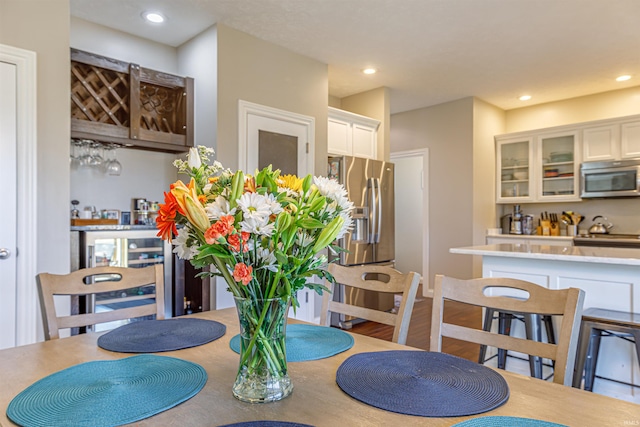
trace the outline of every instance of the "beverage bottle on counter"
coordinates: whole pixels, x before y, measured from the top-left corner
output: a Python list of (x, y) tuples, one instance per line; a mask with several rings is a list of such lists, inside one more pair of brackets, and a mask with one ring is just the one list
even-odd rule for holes
[(520, 209), (520, 205), (515, 205), (512, 219), (511, 228), (510, 234), (518, 234), (518, 235), (522, 234), (522, 212)]

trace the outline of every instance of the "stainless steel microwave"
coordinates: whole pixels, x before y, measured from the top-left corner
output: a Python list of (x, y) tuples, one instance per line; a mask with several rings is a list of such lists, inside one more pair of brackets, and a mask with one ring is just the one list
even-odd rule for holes
[(591, 162), (586, 162), (581, 164), (581, 198), (605, 198), (636, 197), (640, 196), (640, 159), (628, 159), (630, 160)]

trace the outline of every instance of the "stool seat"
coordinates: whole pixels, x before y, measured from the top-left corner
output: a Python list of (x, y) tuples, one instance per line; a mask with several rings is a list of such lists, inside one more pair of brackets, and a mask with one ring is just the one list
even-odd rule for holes
[(602, 335), (613, 335), (617, 337), (626, 339), (635, 343), (637, 357), (640, 364), (640, 313), (627, 312), (597, 308), (588, 308), (583, 313), (578, 344), (578, 350), (573, 381), (573, 387), (580, 388), (584, 375), (584, 389), (588, 391), (593, 390), (597, 361)]
[[(498, 311), (497, 315), (499, 323), (498, 326), (498, 333), (505, 335), (510, 335), (512, 321), (514, 318), (522, 320), (525, 325), (526, 336), (528, 340), (542, 341), (542, 335), (541, 326), (544, 322), (548, 342), (552, 344), (556, 343), (552, 319), (552, 316), (502, 311)], [(542, 367), (542, 358), (535, 356), (529, 356), (530, 372), (532, 377), (542, 379), (543, 372)], [(486, 308), (483, 326), (483, 330), (487, 331), (491, 330), (492, 323), (496, 315), (496, 310), (491, 308)], [(507, 351), (503, 349), (498, 349), (498, 361), (497, 365), (499, 369), (506, 369), (506, 363)], [(478, 362), (482, 364), (486, 361), (486, 355), (487, 345), (481, 345)]]

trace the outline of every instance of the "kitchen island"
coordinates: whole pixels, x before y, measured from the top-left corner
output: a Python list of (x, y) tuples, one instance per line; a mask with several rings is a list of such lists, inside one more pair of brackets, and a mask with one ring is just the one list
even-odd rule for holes
[[(594, 307), (631, 312), (640, 312), (640, 249), (563, 246), (524, 244), (494, 244), (489, 245), (454, 248), (450, 249), (450, 253), (478, 256), (482, 257), (483, 277), (508, 277), (526, 280), (551, 289), (560, 289), (574, 287), (585, 290), (585, 299), (584, 308)], [(609, 338), (602, 341), (596, 374), (600, 377), (629, 384), (640, 386), (640, 371), (632, 343), (621, 339)], [(614, 383), (610, 381), (596, 381), (595, 391), (626, 398), (640, 403), (640, 388)]]

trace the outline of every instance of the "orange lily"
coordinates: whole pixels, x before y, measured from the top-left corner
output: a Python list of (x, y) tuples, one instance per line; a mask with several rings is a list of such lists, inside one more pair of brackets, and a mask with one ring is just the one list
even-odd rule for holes
[(157, 235), (163, 239), (171, 242), (173, 235), (177, 235), (177, 230), (175, 220), (176, 213), (179, 207), (173, 194), (164, 192), (165, 199), (165, 203), (159, 205), (158, 215), (156, 219), (156, 224), (159, 231)]
[(187, 186), (180, 180), (171, 185), (171, 192), (175, 197), (177, 203), (180, 209), (180, 213), (187, 217), (190, 223), (203, 232), (205, 232), (210, 225), (210, 222), (203, 206), (197, 194), (195, 180), (192, 178), (188, 186)]

